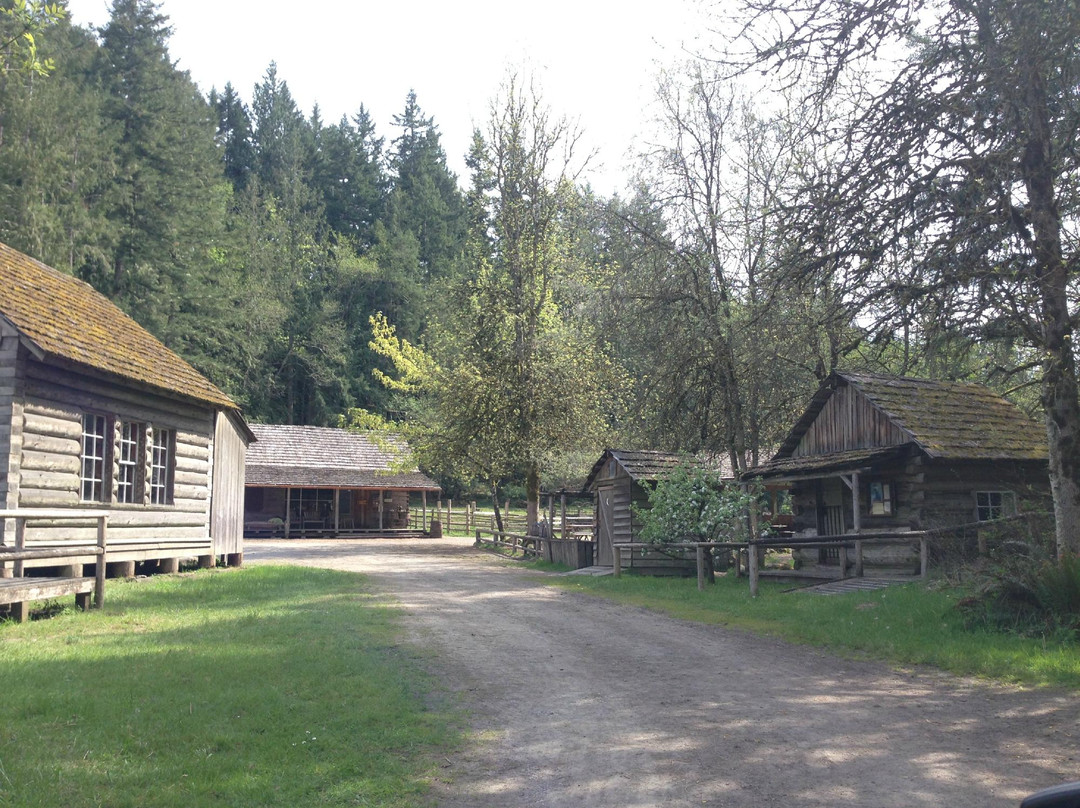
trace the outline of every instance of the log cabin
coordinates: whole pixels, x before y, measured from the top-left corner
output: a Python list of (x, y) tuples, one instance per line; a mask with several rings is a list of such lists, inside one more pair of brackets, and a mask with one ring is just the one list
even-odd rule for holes
[[(982, 385), (837, 371), (824, 382), (773, 458), (746, 472), (743, 479), (790, 486), (791, 532), (801, 536), (838, 536), (843, 534), (938, 529), (985, 522), (1026, 511), (1043, 511), (1049, 507), (1048, 449), (1045, 429), (1015, 405)], [(866, 548), (863, 563), (882, 572), (914, 572), (920, 564), (916, 544)], [(795, 550), (796, 565), (829, 567), (839, 564), (839, 550), (828, 548)]]
[[(245, 535), (252, 538), (280, 537), (287, 538), (356, 536), (424, 531), (428, 514), (428, 494), (436, 498), (442, 488), (410, 463), (407, 444), (396, 435), (376, 435), (335, 428), (306, 426), (251, 424), (256, 439), (247, 458), (245, 502)], [(410, 514), (414, 507), (419, 509), (419, 521), (414, 524)]]
[[(242, 510), (245, 453), (251, 434), (236, 403), (181, 358), (87, 284), (0, 243), (0, 458), (0, 491), (5, 509), (105, 509), (108, 513), (110, 574), (132, 575), (138, 562), (148, 571), (175, 571), (182, 559), (197, 559), (206, 567), (220, 557), (235, 565), (242, 562)], [(93, 543), (95, 526), (37, 520), (26, 524), (27, 544)], [(14, 525), (6, 523), (2, 543), (11, 544)], [(68, 568), (95, 560), (73, 558)]]

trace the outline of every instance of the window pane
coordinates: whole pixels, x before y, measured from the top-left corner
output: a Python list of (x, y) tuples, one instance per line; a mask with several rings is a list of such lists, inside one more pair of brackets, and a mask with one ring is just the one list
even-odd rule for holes
[(167, 429), (154, 429), (151, 456), (151, 481), (150, 488), (152, 504), (173, 504), (173, 475), (174, 431)]
[(106, 495), (105, 475), (106, 463), (106, 417), (101, 415), (84, 414), (83, 419), (81, 466), (81, 501), (104, 502)]
[(117, 490), (117, 501), (124, 503), (143, 502), (143, 472), (144, 455), (143, 444), (145, 429), (144, 424), (126, 421), (121, 423), (119, 440), (117, 448), (118, 452), (117, 463), (118, 467)]

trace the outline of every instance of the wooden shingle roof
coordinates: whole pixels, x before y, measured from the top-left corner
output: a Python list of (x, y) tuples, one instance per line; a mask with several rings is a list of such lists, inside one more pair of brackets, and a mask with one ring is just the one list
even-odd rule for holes
[[(773, 462), (791, 457), (800, 441), (840, 385), (850, 385), (893, 424), (907, 435), (912, 443), (932, 458), (960, 460), (1046, 460), (1048, 456), (1046, 433), (1042, 425), (1028, 417), (1019, 407), (982, 385), (967, 383), (938, 381), (863, 373), (835, 373), (821, 387), (805, 412), (782, 445)], [(804, 458), (811, 463), (814, 457)]]
[(588, 490), (607, 461), (613, 457), (633, 480), (639, 483), (643, 482), (654, 483), (666, 478), (675, 467), (686, 461), (717, 468), (725, 476), (730, 476), (728, 465), (721, 457), (714, 462), (695, 456), (666, 451), (610, 449), (605, 450), (594, 464), (583, 486), (583, 490)]
[(374, 436), (342, 429), (306, 426), (251, 424), (251, 429), (258, 440), (249, 447), (246, 459), (246, 486), (334, 487), (349, 488), (391, 488), (434, 491), (441, 490), (439, 485), (414, 467), (403, 470), (399, 468), (403, 457), (408, 456), (408, 447), (400, 437), (389, 435)]
[(229, 397), (106, 298), (84, 282), (55, 270), (0, 242), (0, 314), (19, 332), (24, 343), (37, 357), (65, 360), (134, 382), (232, 410), (239, 409)]

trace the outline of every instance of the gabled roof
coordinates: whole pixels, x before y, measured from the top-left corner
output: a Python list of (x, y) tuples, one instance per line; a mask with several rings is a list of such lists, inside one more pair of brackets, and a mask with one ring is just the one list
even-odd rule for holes
[(676, 466), (688, 460), (692, 462), (719, 468), (724, 475), (728, 477), (726, 464), (719, 462), (713, 464), (695, 456), (667, 451), (610, 449), (605, 449), (592, 468), (583, 486), (583, 490), (588, 490), (607, 461), (613, 458), (634, 481), (654, 483), (666, 478)]
[(0, 242), (0, 313), (20, 334), (23, 342), (35, 356), (69, 361), (110, 375), (231, 410), (239, 409), (230, 398), (106, 298), (84, 282), (53, 269)]
[(252, 486), (335, 487), (350, 488), (390, 488), (439, 491), (441, 486), (413, 467), (403, 470), (397, 468), (408, 453), (408, 447), (404, 440), (394, 435), (372, 435), (342, 429), (306, 426), (251, 424), (251, 428), (257, 439), (247, 451), (245, 485)]
[(1047, 439), (1043, 426), (1028, 417), (1019, 407), (982, 385), (887, 376), (863, 373), (834, 373), (820, 388), (772, 461), (790, 457), (838, 387), (849, 384), (929, 457), (958, 460), (1046, 460), (1048, 456)]

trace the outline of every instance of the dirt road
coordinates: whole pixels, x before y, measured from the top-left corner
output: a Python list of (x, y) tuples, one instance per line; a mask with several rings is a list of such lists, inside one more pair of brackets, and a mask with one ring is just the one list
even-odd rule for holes
[(1015, 806), (1030, 791), (1080, 777), (1080, 697), (1059, 692), (994, 686), (928, 671), (898, 672), (882, 664), (839, 659), (829, 654), (718, 627), (692, 624), (541, 585), (538, 576), (472, 550), (466, 540), (249, 541), (244, 559), (253, 563), (293, 563), (367, 572), (380, 588), (395, 595), (412, 616), (413, 639), (434, 650), (437, 671), (462, 697), (473, 719), (469, 745), (446, 768), (437, 787), (444, 808), (629, 808), (701, 806), (763, 806), (901, 808)]

